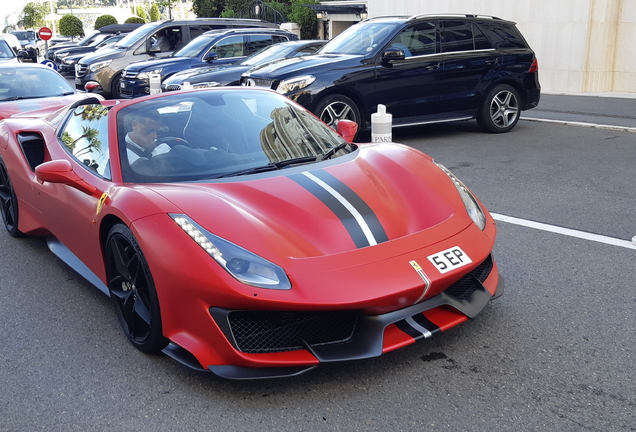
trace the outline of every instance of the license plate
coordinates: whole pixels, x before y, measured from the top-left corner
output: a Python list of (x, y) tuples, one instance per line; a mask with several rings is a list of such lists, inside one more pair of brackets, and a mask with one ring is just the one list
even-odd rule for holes
[(82, 83), (80, 78), (75, 78), (75, 82), (76, 86), (81, 86)]
[(443, 274), (466, 265), (472, 263), (472, 261), (464, 251), (460, 247), (456, 246), (427, 257), (430, 262), (436, 267), (439, 272)]

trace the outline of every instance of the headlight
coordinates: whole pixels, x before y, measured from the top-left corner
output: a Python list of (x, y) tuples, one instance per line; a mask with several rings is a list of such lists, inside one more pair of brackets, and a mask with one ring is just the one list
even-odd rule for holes
[(484, 213), (471, 191), (449, 170), (441, 164), (433, 160), (434, 163), (443, 171), (448, 175), (457, 189), (467, 210), (468, 214), (475, 224), (482, 230), (486, 227), (486, 218)]
[(104, 61), (98, 62), (93, 64), (89, 66), (89, 70), (92, 72), (95, 72), (104, 68), (108, 66), (112, 61), (113, 60), (106, 60)]
[(72, 59), (66, 59), (62, 61), (62, 63), (70, 65), (72, 65), (76, 63), (76, 60), (71, 58)]
[(313, 76), (307, 75), (309, 76), (303, 76), (291, 78), (286, 80), (282, 80), (279, 84), (276, 90), (278, 93), (285, 94), (289, 93), (293, 91), (299, 90), (308, 86), (314, 82), (316, 78)]
[[(149, 79), (151, 74), (159, 74), (161, 73), (163, 68), (159, 68), (151, 71), (139, 72), (136, 77), (138, 79)], [(130, 72), (129, 74), (128, 72), (127, 77), (131, 77), (131, 76)]]
[(203, 249), (234, 278), (247, 285), (269, 289), (286, 290), (291, 289), (291, 285), (283, 269), (251, 252), (209, 232), (185, 215), (179, 214), (170, 214), (174, 221)]
[(70, 54), (67, 52), (65, 53), (59, 53), (55, 55), (57, 59), (58, 58), (60, 59), (64, 58)]

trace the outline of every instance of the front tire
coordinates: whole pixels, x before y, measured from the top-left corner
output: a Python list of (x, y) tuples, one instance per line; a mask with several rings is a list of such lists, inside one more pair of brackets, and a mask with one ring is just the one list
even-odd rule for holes
[(484, 131), (494, 133), (504, 133), (509, 131), (515, 126), (519, 119), (520, 115), (520, 98), (516, 89), (506, 84), (502, 84), (492, 88), (483, 100), (477, 117), (477, 121), (479, 125)]
[(113, 78), (111, 82), (110, 95), (111, 99), (120, 99), (122, 98), (119, 85), (120, 84), (121, 74), (116, 74)]
[(4, 162), (0, 157), (0, 212), (5, 227), (11, 236), (16, 237), (20, 237), (24, 234), (18, 229), (19, 215), (18, 201)]
[(333, 94), (326, 97), (320, 101), (316, 107), (315, 114), (325, 123), (336, 130), (338, 121), (344, 119), (353, 121), (358, 124), (358, 130), (362, 130), (362, 121), (359, 109), (355, 103), (351, 99), (346, 96), (337, 94)]
[(106, 263), (106, 272), (111, 299), (115, 307), (116, 314), (124, 332), (132, 344), (141, 351), (151, 353), (160, 352), (169, 342), (163, 337), (159, 304), (152, 276), (146, 261), (138, 244), (131, 230), (123, 224), (117, 224), (112, 227), (107, 237), (105, 253)]

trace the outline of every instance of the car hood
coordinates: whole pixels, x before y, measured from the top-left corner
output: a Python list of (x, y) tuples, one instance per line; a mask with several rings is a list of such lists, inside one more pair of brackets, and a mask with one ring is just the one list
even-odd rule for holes
[[(283, 263), (291, 259), (319, 257), (384, 247), (385, 254), (405, 253), (407, 248), (417, 249), (443, 240), (463, 230), (472, 223), (453, 183), (428, 157), (408, 147), (392, 144), (365, 144), (355, 153), (329, 162), (297, 167), (260, 175), (237, 177), (237, 181), (224, 181), (216, 183), (195, 183), (146, 186), (170, 202), (170, 213), (176, 208), (209, 231), (274, 262)], [(420, 240), (403, 242), (399, 248), (390, 244), (414, 235), (420, 236)], [(329, 185), (326, 189), (310, 178), (317, 178)], [(336, 198), (327, 190), (331, 186), (342, 198)]]
[(28, 99), (13, 101), (4, 101), (0, 102), (0, 120), (9, 117), (28, 117), (39, 118), (55, 110), (79, 100), (91, 97), (95, 97), (95, 95), (87, 93), (76, 93), (64, 96)]
[(292, 58), (281, 60), (255, 67), (243, 75), (248, 76), (252, 76), (264, 78), (284, 78), (290, 75), (297, 75), (303, 73), (312, 73), (314, 69), (325, 67), (329, 69), (337, 68), (339, 64), (359, 61), (364, 57), (359, 55), (325, 54), (320, 54), (316, 55), (312, 55)]
[(159, 68), (168, 67), (181, 64), (187, 64), (191, 62), (193, 58), (187, 57), (170, 57), (154, 60), (150, 60), (142, 62), (132, 64), (126, 67), (126, 70), (135, 72), (153, 70)]
[(107, 49), (101, 50), (85, 56), (81, 62), (83, 64), (91, 64), (100, 61), (108, 60), (117, 58), (121, 57), (125, 55), (126, 51), (122, 49), (111, 48)]
[(250, 69), (250, 66), (234, 65), (230, 64), (225, 66), (221, 65), (212, 67), (197, 68), (180, 72), (169, 77), (162, 82), (168, 85), (173, 84), (181, 84), (186, 81), (193, 84), (198, 83), (212, 81), (219, 81), (225, 85), (227, 81), (238, 81), (240, 78), (240, 74)]

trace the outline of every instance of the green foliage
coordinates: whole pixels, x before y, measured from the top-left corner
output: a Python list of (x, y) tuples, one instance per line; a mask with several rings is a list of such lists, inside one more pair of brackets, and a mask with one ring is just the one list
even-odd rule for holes
[(107, 25), (118, 24), (118, 23), (117, 19), (113, 16), (108, 14), (100, 16), (96, 19), (94, 29), (97, 30)]
[(153, 3), (150, 9), (149, 16), (150, 14), (150, 22), (157, 21), (160, 19), (160, 13), (158, 5), (155, 3)]
[(19, 20), (19, 24), (25, 28), (30, 28), (37, 29), (45, 25), (45, 17), (48, 13), (48, 4), (37, 3), (35, 2), (30, 2), (23, 7), (21, 20)]
[(144, 24), (145, 22), (145, 20), (144, 19), (137, 16), (133, 17), (130, 17), (123, 22), (126, 23), (135, 23)]
[(234, 11), (230, 9), (228, 11), (227, 9), (223, 11), (220, 16), (222, 18), (232, 18), (236, 17), (236, 15)]
[(291, 5), (277, 1), (266, 1), (265, 3), (269, 6), (276, 10), (278, 12), (283, 16), (284, 20), (288, 20), (288, 18), (292, 10)]
[(192, 7), (193, 11), (197, 17), (219, 17), (224, 9), (225, 5), (225, 0), (193, 0)]
[(319, 2), (315, 0), (292, 0), (292, 10), (288, 17), (290, 21), (299, 24), (301, 31), (301, 39), (313, 39), (317, 38), (318, 32), (318, 21), (315, 13), (312, 9), (300, 5), (315, 4), (319, 4)]
[(169, 11), (169, 19), (172, 19), (171, 9), (181, 2), (181, 0), (158, 0), (157, 3), (160, 6), (167, 7)]
[(228, 11), (231, 10), (238, 14), (239, 12), (243, 11), (246, 7), (254, 2), (254, 0), (225, 0), (225, 5), (224, 10)]
[(135, 8), (135, 15), (140, 18), (144, 20), (144, 22), (146, 22), (148, 18), (148, 13), (147, 15), (146, 11), (143, 6), (139, 5), (136, 5)]
[(83, 25), (80, 19), (73, 15), (63, 15), (59, 22), (59, 31), (61, 35), (68, 36), (84, 36), (84, 32)]

